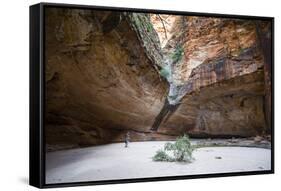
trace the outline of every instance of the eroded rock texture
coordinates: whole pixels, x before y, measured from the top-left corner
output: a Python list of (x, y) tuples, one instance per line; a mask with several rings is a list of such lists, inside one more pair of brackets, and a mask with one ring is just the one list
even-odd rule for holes
[(150, 140), (154, 138), (161, 139), (166, 139), (171, 136), (155, 133), (148, 133), (154, 118), (161, 109), (168, 83), (161, 79), (157, 71), (157, 63), (161, 63), (162, 58), (159, 41), (156, 32), (144, 26), (148, 19), (145, 15), (123, 14), (119, 13), (79, 10), (47, 9), (46, 16), (46, 126), (46, 140), (48, 145), (75, 146), (82, 146), (106, 143), (112, 141), (120, 141), (124, 139), (124, 134), (130, 129), (132, 140)]
[[(131, 141), (160, 140), (170, 140), (183, 133), (195, 136), (207, 137), (212, 136), (252, 136), (269, 131), (265, 116), (265, 106), (264, 97), (269, 95), (265, 93), (265, 80), (264, 65), (267, 53), (262, 53), (262, 48), (265, 42), (270, 42), (270, 28), (266, 23), (260, 22), (263, 30), (256, 32), (259, 27), (255, 21), (199, 17), (188, 17), (163, 15), (159, 17), (155, 15), (71, 9), (50, 8), (46, 10), (46, 61), (46, 114), (45, 129), (48, 148), (55, 149), (93, 145), (124, 140), (125, 133), (131, 131)], [(159, 73), (168, 63), (171, 67), (171, 80), (167, 82)], [(170, 23), (169, 27), (162, 29), (164, 20)], [(169, 105), (168, 101), (174, 99), (178, 102), (173, 106)], [(150, 130), (156, 120), (155, 131)]]
[[(171, 132), (188, 132), (190, 135), (203, 137), (206, 136), (252, 136), (264, 133), (269, 132), (270, 126), (265, 123), (264, 102), (265, 93), (264, 88), (265, 81), (264, 78), (264, 58), (257, 34), (257, 30), (256, 21), (214, 18), (194, 17), (177, 17), (176, 25), (174, 34), (164, 49), (169, 52), (176, 52), (180, 47), (183, 51), (183, 56), (172, 64), (173, 89), (176, 89), (175, 99), (178, 103), (178, 108), (169, 119), (164, 122), (159, 126), (159, 130), (166, 133)], [(271, 36), (266, 31), (263, 35)]]

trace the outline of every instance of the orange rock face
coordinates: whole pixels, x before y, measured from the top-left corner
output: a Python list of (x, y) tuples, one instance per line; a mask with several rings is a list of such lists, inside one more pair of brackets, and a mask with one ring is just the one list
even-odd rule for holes
[(252, 136), (263, 133), (269, 132), (271, 126), (266, 124), (265, 119), (264, 106), (264, 59), (257, 34), (257, 27), (255, 21), (232, 19), (192, 17), (177, 18), (184, 22), (176, 28), (181, 28), (181, 33), (177, 30), (165, 47), (167, 52), (175, 52), (177, 47), (182, 47), (184, 56), (177, 62), (172, 64), (173, 85), (177, 87), (177, 94), (179, 102), (179, 107), (168, 120), (160, 125), (159, 130), (167, 133), (173, 130), (186, 133), (195, 136)]
[[(150, 36), (142, 36), (137, 33), (146, 28), (142, 26), (135, 26), (133, 18), (124, 15), (119, 19), (120, 15), (107, 12), (95, 12), (80, 10), (74, 10), (50, 9), (46, 14), (46, 108), (46, 141), (48, 145), (64, 148), (100, 144), (115, 141), (123, 141), (125, 134), (130, 131), (132, 140), (150, 140), (155, 138), (162, 139), (172, 138), (171, 136), (154, 134), (148, 132), (154, 118), (161, 109), (168, 83), (160, 79), (155, 63), (161, 61), (161, 55), (157, 49), (157, 34), (153, 31), (149, 32)], [(134, 19), (147, 19), (144, 17), (138, 17)], [(153, 49), (148, 47), (153, 45)]]
[[(46, 13), (46, 115), (45, 128), (47, 145), (53, 150), (64, 148), (93, 145), (119, 141), (123, 141), (126, 133), (131, 131), (131, 141), (160, 140), (170, 140), (184, 133), (194, 136), (208, 137), (213, 136), (252, 136), (270, 131), (266, 121), (264, 107), (265, 88), (264, 77), (264, 55), (258, 42), (257, 26), (254, 21), (244, 20), (198, 17), (187, 17), (168, 15), (152, 15), (103, 11), (49, 9)], [(171, 75), (168, 81), (160, 75), (161, 68), (167, 65), (171, 68)], [(167, 96), (170, 100), (175, 99), (176, 106), (167, 107), (164, 103)], [(159, 123), (156, 131), (150, 131), (157, 118)], [(264, 28), (260, 36), (268, 35), (269, 28)]]

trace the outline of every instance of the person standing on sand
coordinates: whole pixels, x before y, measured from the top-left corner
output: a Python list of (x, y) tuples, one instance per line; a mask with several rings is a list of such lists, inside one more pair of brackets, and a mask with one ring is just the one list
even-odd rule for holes
[(129, 143), (130, 137), (130, 133), (128, 131), (125, 136), (125, 148), (127, 148)]

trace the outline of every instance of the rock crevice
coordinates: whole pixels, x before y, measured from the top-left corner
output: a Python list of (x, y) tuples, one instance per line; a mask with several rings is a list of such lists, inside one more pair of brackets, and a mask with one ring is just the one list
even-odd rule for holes
[[(174, 16), (173, 28), (170, 32), (170, 37), (163, 48), (164, 56), (168, 62), (167, 67), (169, 71), (165, 77), (169, 83), (169, 90), (168, 98), (170, 105), (177, 105), (172, 117), (162, 123), (158, 119), (165, 119), (168, 114), (169, 106), (165, 103), (163, 108), (156, 119), (152, 129), (167, 132), (172, 131), (185, 132), (193, 136), (253, 136), (260, 134), (268, 133), (270, 129), (270, 125), (265, 122), (265, 115), (271, 115), (264, 111), (264, 97), (271, 97), (270, 95), (266, 96), (264, 83), (270, 87), (269, 83), (271, 78), (264, 79), (261, 74), (266, 73), (264, 63), (271, 63), (271, 60), (265, 61), (270, 56), (264, 56), (262, 46), (258, 42), (262, 42), (266, 47), (270, 46), (270, 28), (269, 24), (265, 22), (261, 22), (258, 28), (256, 21), (234, 19), (191, 17)], [(159, 28), (159, 19), (152, 20), (156, 29)], [(268, 99), (266, 109), (270, 110), (270, 102)], [(270, 48), (267, 48), (267, 55), (270, 55)], [(164, 32), (158, 29), (160, 35)], [(263, 28), (263, 34), (260, 33)]]

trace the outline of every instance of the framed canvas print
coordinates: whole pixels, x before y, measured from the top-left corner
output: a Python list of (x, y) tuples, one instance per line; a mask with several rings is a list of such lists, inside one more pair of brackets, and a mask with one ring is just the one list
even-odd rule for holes
[(274, 19), (270, 17), (231, 15), (172, 11), (59, 4), (40, 3), (30, 7), (30, 184), (41, 188), (97, 184), (119, 183), (244, 175), (265, 174), (274, 173), (274, 101), (273, 97), (274, 45)]

